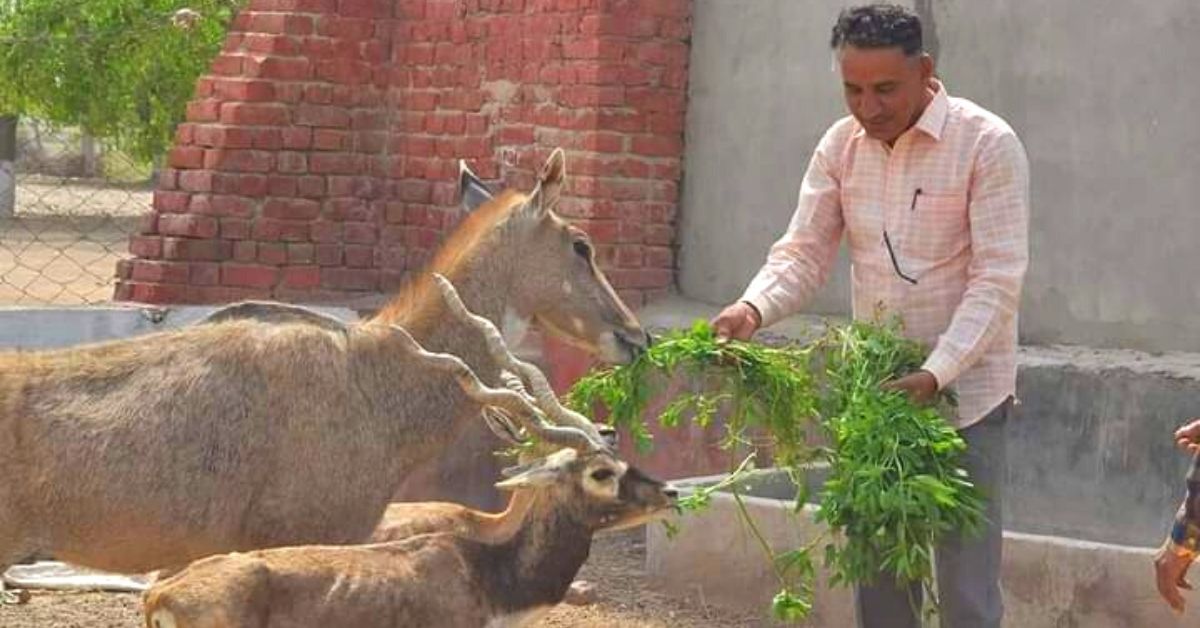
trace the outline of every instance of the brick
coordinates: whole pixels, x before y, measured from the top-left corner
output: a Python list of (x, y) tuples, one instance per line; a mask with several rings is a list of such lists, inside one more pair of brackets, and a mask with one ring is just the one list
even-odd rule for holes
[(674, 235), (674, 229), (667, 225), (647, 225), (644, 242), (648, 245), (668, 246), (673, 243)]
[(346, 266), (353, 268), (369, 268), (374, 266), (374, 247), (360, 244), (348, 244), (344, 246), (344, 262)]
[(174, 168), (185, 169), (196, 169), (204, 167), (204, 149), (192, 146), (176, 146), (170, 150), (168, 157), (168, 165)]
[(251, 148), (253, 144), (254, 131), (246, 128), (215, 125), (197, 125), (194, 134), (194, 142), (199, 146), (218, 148)]
[(283, 174), (304, 174), (308, 172), (310, 159), (305, 153), (287, 151), (283, 151), (276, 154), (276, 171)]
[(179, 303), (184, 300), (186, 293), (185, 285), (138, 283), (129, 283), (130, 288), (128, 294), (129, 300), (142, 303), (157, 304)]
[(159, 217), (159, 230), (164, 235), (169, 235), (199, 238), (212, 238), (217, 235), (218, 227), (216, 220), (210, 217), (186, 214), (164, 214)]
[(379, 283), (379, 271), (374, 269), (346, 268), (321, 268), (321, 286), (326, 288), (356, 290), (373, 290), (377, 288)]
[(231, 194), (255, 198), (266, 196), (268, 191), (267, 176), (262, 174), (216, 173), (213, 183), (213, 191), (222, 194)]
[(326, 202), (324, 210), (324, 215), (327, 219), (342, 222), (351, 222), (364, 223), (376, 220), (378, 216), (378, 212), (372, 208), (368, 202), (359, 198), (336, 198)]
[(663, 247), (647, 247), (644, 249), (645, 263), (646, 266), (656, 268), (674, 268), (674, 254), (671, 248)]
[(681, 113), (657, 113), (649, 115), (649, 130), (653, 133), (662, 135), (671, 134), (682, 134), (684, 130), (685, 119)]
[(273, 175), (268, 178), (268, 194), (272, 197), (280, 197), (289, 198), (296, 197), (298, 192), (298, 177), (285, 175)]
[(253, 132), (253, 148), (261, 150), (276, 151), (282, 148), (282, 130), (277, 128), (267, 128), (265, 129), (258, 129)]
[(619, 227), (618, 241), (630, 243), (641, 243), (644, 237), (644, 226), (641, 222), (627, 221), (622, 221)]
[(270, 152), (264, 151), (237, 149), (209, 149), (205, 155), (205, 168), (230, 172), (249, 172), (258, 173), (271, 171), (274, 161), (274, 157)]
[(259, 263), (267, 265), (277, 266), (285, 264), (287, 260), (287, 252), (286, 245), (279, 243), (260, 243), (257, 248), (257, 259)]
[(500, 129), (497, 140), (500, 144), (533, 145), (536, 141), (534, 127), (530, 126), (507, 126)]
[(244, 49), (250, 52), (271, 55), (277, 55), (290, 56), (298, 54), (300, 50), (299, 40), (291, 36), (249, 33), (243, 39)]
[(256, 241), (307, 241), (310, 236), (310, 224), (304, 221), (282, 220), (263, 217), (256, 220), (251, 234)]
[(644, 264), (645, 260), (643, 249), (641, 246), (618, 246), (616, 264), (621, 267), (640, 267)]
[(635, 154), (657, 157), (677, 157), (682, 155), (683, 149), (683, 142), (681, 137), (675, 136), (637, 136), (632, 139), (632, 149)]
[(672, 113), (682, 115), (686, 105), (685, 92), (678, 90), (667, 90), (655, 88), (630, 88), (626, 95), (627, 104), (641, 111), (649, 113)]
[(290, 127), (282, 129), (281, 133), (282, 147), (287, 149), (298, 150), (308, 149), (311, 145), (312, 141), (312, 129), (304, 127)]
[(273, 198), (265, 201), (262, 210), (262, 215), (268, 218), (296, 220), (311, 220), (317, 218), (321, 212), (321, 205), (318, 201), (306, 199), (293, 199)]
[(327, 151), (333, 151), (352, 150), (354, 138), (350, 132), (341, 130), (320, 128), (314, 130), (312, 141), (312, 148), (316, 150)]
[(658, 16), (672, 18), (679, 18), (686, 17), (690, 14), (691, 0), (639, 0), (639, 8), (645, 15)]
[(316, 288), (320, 286), (321, 282), (321, 270), (319, 266), (291, 266), (283, 269), (282, 274), (282, 285), (289, 288), (300, 289)]
[(246, 240), (242, 240), (234, 243), (232, 253), (232, 259), (239, 262), (253, 262), (257, 259), (258, 243)]
[(307, 243), (287, 243), (287, 258), (289, 263), (296, 264), (309, 264), (315, 262), (315, 249), (314, 245)]
[(220, 79), (213, 82), (214, 93), (216, 97), (226, 101), (257, 102), (268, 102), (275, 100), (275, 91), (274, 84), (268, 81), (233, 79)]
[(156, 259), (162, 257), (162, 238), (158, 236), (141, 236), (135, 235), (130, 238), (128, 252), (135, 257), (146, 259)]
[(342, 263), (342, 246), (338, 244), (324, 243), (315, 245), (315, 256), (317, 264), (324, 267), (335, 266), (340, 266)]
[(340, 128), (349, 128), (351, 121), (351, 116), (345, 108), (333, 106), (307, 105), (297, 106), (296, 115), (296, 124), (306, 126)]
[(183, 213), (187, 210), (190, 199), (192, 195), (187, 192), (155, 191), (153, 198), (153, 206), (156, 211), (163, 213)]
[(159, 174), (157, 191), (170, 191), (178, 189), (178, 171), (169, 167), (165, 167)]
[(220, 264), (211, 262), (195, 262), (190, 265), (190, 270), (188, 283), (192, 285), (218, 285), (220, 278)]
[(197, 195), (193, 197), (190, 210), (194, 213), (222, 217), (248, 218), (254, 214), (256, 203), (251, 199), (244, 197), (232, 195)]
[(344, 225), (343, 232), (344, 241), (348, 243), (363, 244), (374, 244), (378, 235), (378, 230), (375, 224), (354, 222), (349, 222)]
[(305, 81), (310, 79), (313, 74), (312, 62), (305, 58), (295, 58), (268, 57), (264, 58), (248, 58), (245, 63), (245, 76), (270, 80), (291, 81)]
[(316, 153), (311, 155), (309, 162), (310, 171), (315, 174), (352, 174), (361, 171), (362, 160), (361, 156), (349, 153)]
[(279, 274), (279, 269), (267, 266), (231, 263), (221, 266), (221, 284), (227, 286), (258, 288), (272, 287), (277, 281)]
[(186, 113), (186, 120), (193, 122), (201, 122), (216, 121), (221, 117), (222, 111), (222, 102), (218, 100), (210, 99), (192, 101), (188, 103)]
[(580, 133), (574, 135), (576, 146), (583, 150), (602, 153), (620, 153), (625, 152), (626, 137), (620, 134), (599, 132), (597, 133)]
[(254, 6), (257, 10), (266, 11), (304, 13), (334, 13), (337, 9), (337, 0), (255, 0)]
[(288, 13), (265, 13), (249, 12), (249, 23), (245, 31), (252, 32), (274, 34), (309, 35), (314, 32), (314, 22), (312, 17), (305, 15), (300, 15)]
[(299, 179), (298, 188), (298, 192), (301, 197), (310, 198), (317, 198), (324, 197), (326, 192), (326, 183), (324, 177), (316, 176), (304, 176)]
[(244, 219), (221, 218), (219, 222), (220, 237), (227, 240), (241, 240), (249, 238), (251, 234), (252, 222)]
[(318, 62), (315, 69), (315, 78), (339, 84), (360, 85), (370, 82), (373, 71), (370, 64), (352, 59), (342, 58), (337, 58)]
[(252, 299), (266, 299), (271, 297), (271, 290), (264, 288), (255, 289), (219, 286), (187, 286), (186, 296), (187, 302), (202, 304), (228, 303)]
[[(220, 108), (220, 121), (226, 124), (260, 126), (285, 126), (290, 123), (288, 110), (286, 106), (281, 104), (255, 103), (224, 103)], [(199, 121), (189, 115), (189, 120)]]
[(384, 4), (375, 0), (342, 0), (339, 15), (330, 15), (322, 16), (318, 24), (317, 34), (324, 37), (364, 40), (373, 37), (375, 24), (373, 20), (360, 18), (377, 17), (391, 17), (387, 6), (377, 7), (390, 15), (354, 15), (356, 5), (373, 4), (379, 5)]
[(152, 211), (148, 211), (139, 216), (135, 234), (142, 235), (158, 235), (157, 224), (158, 213)]
[(342, 224), (336, 222), (322, 221), (316, 221), (310, 224), (310, 237), (311, 241), (319, 243), (327, 243), (340, 242), (342, 237)]
[(327, 105), (333, 103), (333, 86), (326, 84), (309, 84), (305, 86), (303, 94), (303, 101), (309, 103), (317, 105)]
[(203, 240), (168, 237), (163, 239), (163, 258), (171, 260), (218, 261), (228, 259), (232, 252), (232, 245), (229, 241), (208, 239)]

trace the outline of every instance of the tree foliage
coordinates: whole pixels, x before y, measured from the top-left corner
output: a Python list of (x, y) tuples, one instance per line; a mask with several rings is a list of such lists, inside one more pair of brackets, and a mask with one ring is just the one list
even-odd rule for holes
[(60, 126), (76, 126), (114, 147), (147, 161), (162, 155), (170, 146), (176, 125), (182, 121), (197, 80), (220, 49), (229, 24), (243, 0), (0, 0), (0, 112), (35, 117)]

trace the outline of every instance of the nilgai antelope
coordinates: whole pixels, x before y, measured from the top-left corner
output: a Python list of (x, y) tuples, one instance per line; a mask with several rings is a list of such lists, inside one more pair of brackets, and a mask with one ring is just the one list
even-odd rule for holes
[(588, 556), (593, 534), (600, 530), (637, 525), (654, 519), (674, 504), (675, 492), (604, 451), (582, 453), (566, 448), (496, 486), (514, 491), (509, 507), (500, 515), (477, 514), (478, 526), (472, 535), (449, 533), (422, 534), (399, 541), (366, 545), (288, 547), (208, 557), (151, 586), (144, 597), (147, 628), (240, 628), (353, 626), (357, 628), (440, 628), (515, 627), (529, 625), (560, 601)]
[[(592, 537), (598, 531), (640, 525), (665, 513), (675, 503), (676, 492), (616, 458), (610, 449), (566, 448), (514, 471), (496, 487), (514, 491), (506, 510), (496, 515), (445, 504), (412, 505), (417, 528), (386, 527), (376, 534), (407, 535), (431, 525), (444, 531), (367, 545), (288, 547), (204, 558), (161, 581), (146, 592), (144, 610), (148, 628), (240, 628), (351, 626), (366, 628), (524, 626), (561, 601), (589, 553)], [(525, 382), (536, 388), (545, 381), (535, 369), (508, 356), (496, 359), (504, 365), (508, 388), (488, 389), (452, 356), (420, 353), (453, 372), (469, 396), (504, 411), (491, 419), (493, 427), (506, 425), (511, 435), (513, 417), (522, 425), (535, 424), (539, 414), (552, 415), (557, 400), (543, 390), (526, 394)], [(491, 331), (488, 345), (498, 352), (505, 351), (498, 332)]]
[[(286, 545), (356, 543), (367, 538), (408, 473), (445, 452), (468, 425), (479, 423), (480, 403), (462, 392), (448, 372), (433, 368), (413, 351), (414, 344), (460, 357), (488, 385), (499, 384), (500, 371), (473, 325), (451, 317), (430, 272), (409, 285), (378, 316), (358, 324), (342, 325), (288, 316), (260, 319), (254, 310), (228, 313), (221, 320), (139, 338), (50, 351), (0, 353), (0, 569), (39, 551), (66, 561), (111, 572), (138, 573), (184, 565), (206, 555)], [(629, 360), (646, 345), (647, 336), (596, 267), (586, 235), (559, 219), (553, 211), (563, 182), (563, 153), (555, 150), (531, 195), (509, 191), (486, 201), (463, 221), (432, 261), (430, 270), (448, 276), (471, 310), (498, 324), (505, 319), (536, 320), (615, 361)], [(574, 433), (595, 441), (595, 427), (577, 426)]]

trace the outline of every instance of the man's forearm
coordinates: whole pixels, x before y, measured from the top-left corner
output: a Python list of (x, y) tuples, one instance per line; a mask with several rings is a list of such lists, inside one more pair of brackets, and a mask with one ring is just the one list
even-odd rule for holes
[(1193, 463), (1187, 478), (1187, 494), (1180, 507), (1170, 533), (1170, 540), (1177, 550), (1194, 557), (1200, 549), (1200, 455), (1193, 457)]

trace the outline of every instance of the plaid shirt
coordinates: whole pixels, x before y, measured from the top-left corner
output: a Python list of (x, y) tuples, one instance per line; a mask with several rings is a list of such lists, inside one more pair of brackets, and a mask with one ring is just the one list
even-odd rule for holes
[(800, 310), (827, 278), (843, 235), (847, 236), (852, 266), (853, 316), (870, 318), (880, 308), (903, 319), (905, 334), (933, 348), (924, 368), (934, 375), (940, 386), (955, 389), (959, 402), (958, 428), (978, 421), (1015, 393), (1018, 303), (1028, 260), (1028, 164), (1023, 146), (1011, 128), (1000, 118), (965, 99), (950, 97), (941, 83), (934, 81), (936, 93), (916, 123), (891, 146), (869, 137), (851, 116), (838, 121), (827, 132), (816, 149), (802, 182), (797, 209), (785, 234), (772, 246), (766, 262), (741, 298), (759, 309), (764, 327)]
[(1200, 552), (1200, 455), (1196, 455), (1186, 481), (1187, 487), (1187, 494), (1180, 507), (1170, 534), (1170, 540), (1177, 546), (1188, 550), (1193, 553)]

